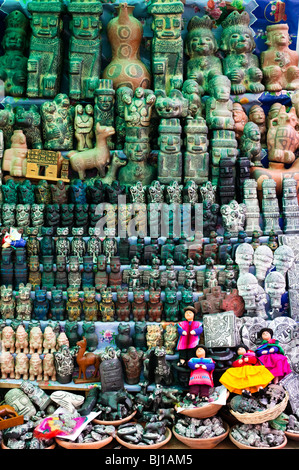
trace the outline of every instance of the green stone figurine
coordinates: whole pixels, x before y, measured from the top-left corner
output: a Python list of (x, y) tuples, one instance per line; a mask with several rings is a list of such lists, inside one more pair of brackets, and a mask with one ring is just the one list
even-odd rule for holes
[(222, 31), (220, 48), (225, 54), (223, 61), (223, 72), (231, 81), (231, 90), (233, 94), (241, 94), (246, 92), (257, 93), (262, 93), (266, 87), (261, 83), (263, 75), (259, 65), (259, 58), (252, 52), (255, 48), (255, 43), (252, 30), (249, 26), (250, 18), (248, 12), (244, 11), (240, 13), (234, 10), (221, 24), (223, 31)]
[(202, 17), (196, 16), (192, 17), (188, 24), (188, 33), (185, 42), (185, 51), (189, 59), (187, 62), (187, 79), (193, 79), (197, 81), (199, 85), (201, 95), (205, 94), (209, 94), (209, 80), (215, 75), (222, 75), (222, 64), (220, 58), (215, 55), (218, 49), (217, 41), (212, 31), (214, 25), (213, 20), (208, 16), (206, 15)]
[(67, 95), (60, 93), (51, 101), (47, 101), (42, 104), (41, 109), (42, 125), (45, 149), (54, 150), (69, 150), (73, 149), (74, 117), (74, 108), (71, 106), (70, 101)]
[(16, 97), (23, 96), (26, 90), (27, 76), (27, 57), (23, 54), (27, 44), (29, 21), (21, 11), (15, 10), (8, 14), (5, 20), (5, 30), (2, 42), (2, 46), (4, 51), (4, 55), (0, 57), (0, 78), (4, 83), (4, 87), (5, 95), (15, 96)]
[(62, 65), (62, 43), (61, 34), (63, 25), (61, 17), (64, 7), (62, 1), (43, 1), (41, 0), (28, 3), (28, 9), (32, 16), (30, 22), (32, 33), (30, 41), (30, 50), (27, 68), (28, 72), (27, 89), (27, 96), (31, 98), (44, 98), (55, 97), (59, 91)]
[(101, 67), (101, 43), (100, 32), (102, 27), (100, 17), (102, 10), (102, 6), (100, 2), (87, 0), (84, 1), (72, 0), (68, 5), (68, 11), (71, 16), (70, 28), (72, 34), (69, 46), (69, 95), (71, 99), (79, 100), (82, 99), (93, 98), (96, 89), (98, 85)]
[(148, 12), (153, 16), (152, 29), (154, 34), (152, 42), (152, 69), (154, 77), (154, 90), (163, 90), (168, 94), (170, 90), (174, 88), (181, 89), (183, 82), (183, 40), (181, 36), (181, 32), (183, 27), (182, 14), (184, 10), (183, 2), (176, 0), (152, 0), (148, 7)]
[(168, 184), (174, 181), (181, 182), (182, 176), (182, 156), (181, 147), (182, 141), (181, 136), (182, 130), (179, 118), (166, 119), (162, 118), (160, 122), (158, 144), (159, 144), (158, 161), (158, 180), (163, 184)]

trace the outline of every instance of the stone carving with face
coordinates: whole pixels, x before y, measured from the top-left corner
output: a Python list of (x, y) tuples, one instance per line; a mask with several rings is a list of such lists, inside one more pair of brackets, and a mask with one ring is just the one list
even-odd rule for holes
[(285, 292), (286, 284), (284, 276), (280, 272), (276, 271), (272, 271), (266, 276), (265, 281), (265, 290), (268, 295), (269, 293), (271, 308), (272, 306), (272, 317), (277, 316), (281, 307), (281, 297)]
[(266, 278), (267, 270), (272, 266), (273, 258), (273, 253), (271, 249), (266, 245), (259, 245), (254, 252), (254, 264), (256, 269), (256, 273), (255, 274), (258, 280), (258, 281), (262, 281)]
[(237, 248), (236, 250), (235, 257), (236, 264), (238, 265), (240, 274), (244, 274), (248, 272), (251, 265), (252, 265), (254, 252), (253, 247), (248, 243), (241, 243)]
[(249, 273), (245, 273), (240, 275), (237, 281), (238, 294), (242, 297), (245, 303), (245, 309), (248, 316), (256, 316), (256, 298), (258, 291), (258, 283), (257, 279), (253, 274)]
[(295, 257), (292, 248), (286, 245), (281, 245), (275, 250), (273, 263), (275, 267), (277, 272), (281, 273), (284, 277), (285, 279), (286, 274), (290, 268), (291, 268), (294, 262)]

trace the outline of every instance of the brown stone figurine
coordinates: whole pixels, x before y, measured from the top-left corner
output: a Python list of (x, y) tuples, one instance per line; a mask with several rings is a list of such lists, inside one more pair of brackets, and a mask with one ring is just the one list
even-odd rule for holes
[(264, 77), (264, 81), (267, 91), (296, 90), (299, 86), (299, 79), (298, 56), (297, 52), (289, 48), (290, 41), (289, 30), (289, 26), (286, 24), (274, 24), (266, 27), (267, 37), (266, 44), (268, 45), (268, 49), (261, 53), (261, 65)]

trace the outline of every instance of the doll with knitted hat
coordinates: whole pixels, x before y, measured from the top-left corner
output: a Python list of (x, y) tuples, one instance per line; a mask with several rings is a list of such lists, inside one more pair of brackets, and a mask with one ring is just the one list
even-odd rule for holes
[(185, 319), (177, 324), (177, 328), (179, 336), (177, 347), (179, 354), (179, 361), (177, 365), (181, 367), (186, 367), (189, 360), (194, 355), (194, 351), (196, 347), (199, 343), (199, 338), (203, 330), (202, 323), (193, 319), (196, 313), (196, 309), (192, 306), (187, 306), (184, 310)]
[(199, 396), (202, 401), (208, 401), (210, 389), (214, 386), (213, 379), (213, 371), (215, 368), (215, 363), (212, 358), (206, 358), (207, 349), (201, 344), (197, 346), (195, 353), (195, 357), (192, 357), (188, 362), (188, 366), (191, 370), (190, 378), (189, 383), (189, 389), (192, 400)]
[(270, 328), (263, 328), (258, 332), (258, 337), (262, 339), (262, 343), (255, 351), (256, 356), (257, 356), (262, 364), (273, 374), (274, 378), (273, 382), (277, 384), (279, 380), (288, 374), (292, 372), (287, 358), (282, 348), (279, 344), (278, 340), (273, 338), (273, 330)]

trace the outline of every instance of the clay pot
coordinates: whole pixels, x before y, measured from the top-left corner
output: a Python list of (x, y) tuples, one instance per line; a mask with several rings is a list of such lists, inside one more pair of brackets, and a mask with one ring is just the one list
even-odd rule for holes
[[(186, 409), (184, 409), (180, 411), (177, 410), (178, 406), (174, 406), (178, 414), (187, 416), (192, 418), (201, 419), (209, 418), (216, 415), (223, 405), (219, 405), (214, 403), (209, 403), (201, 407)], [(227, 399), (229, 395), (229, 391), (227, 394)]]
[(285, 434), (288, 440), (289, 439), (295, 441), (299, 441), (299, 433), (292, 432), (288, 431), (285, 431)]
[(94, 424), (107, 425), (111, 425), (116, 427), (121, 425), (127, 422), (131, 421), (137, 412), (138, 411), (134, 411), (134, 412), (125, 418), (119, 420), (111, 421), (107, 421), (95, 419), (92, 421)]
[(229, 433), (229, 427), (226, 422), (224, 425), (226, 432), (219, 436), (218, 436), (211, 438), (206, 439), (194, 438), (188, 438), (179, 434), (175, 432), (174, 427), (173, 429), (173, 433), (176, 438), (187, 446), (194, 449), (211, 449), (215, 447), (227, 437)]
[(107, 28), (107, 36), (111, 45), (112, 53), (112, 59), (103, 72), (103, 78), (112, 80), (114, 89), (124, 86), (130, 87), (135, 91), (136, 87), (150, 88), (151, 77), (149, 72), (146, 67), (140, 59), (140, 54), (139, 49), (143, 34), (143, 28), (141, 22), (133, 16), (133, 11), (135, 7), (126, 3), (122, 3), (115, 7), (117, 11), (117, 16), (109, 21)]
[(230, 431), (229, 436), (229, 438), (234, 445), (241, 449), (246, 449), (253, 450), (260, 449), (264, 450), (268, 449), (272, 450), (284, 448), (287, 443), (287, 438), (286, 436), (284, 441), (281, 445), (274, 447), (260, 447), (260, 448), (249, 446), (242, 444), (232, 437)]
[(138, 445), (127, 442), (121, 439), (116, 435), (115, 438), (119, 443), (120, 444), (127, 448), (132, 449), (157, 449), (162, 447), (169, 442), (172, 436), (172, 431), (168, 428), (166, 428), (166, 439), (163, 441), (156, 444), (150, 445)]
[[(44, 449), (45, 450), (52, 450), (56, 448), (56, 443), (55, 443), (50, 446)], [(2, 440), (1, 445), (1, 449), (14, 450), (12, 449), (11, 449), (4, 444)]]
[(108, 438), (101, 441), (92, 442), (84, 443), (75, 443), (71, 441), (66, 440), (57, 438), (55, 438), (57, 444), (62, 447), (68, 449), (98, 449), (103, 447), (107, 445), (113, 440), (113, 436), (109, 436)]

